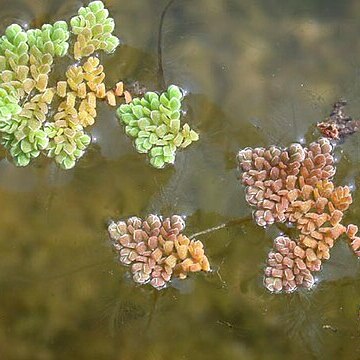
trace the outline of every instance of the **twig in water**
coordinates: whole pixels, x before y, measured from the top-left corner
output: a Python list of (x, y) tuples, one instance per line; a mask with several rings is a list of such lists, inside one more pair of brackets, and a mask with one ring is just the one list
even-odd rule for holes
[(189, 238), (190, 240), (202, 235), (206, 234), (225, 228), (237, 225), (240, 225), (247, 222), (252, 220), (252, 216), (248, 215), (250, 216), (244, 217), (239, 219), (231, 220), (227, 222), (214, 227), (210, 228), (207, 229), (191, 235)]

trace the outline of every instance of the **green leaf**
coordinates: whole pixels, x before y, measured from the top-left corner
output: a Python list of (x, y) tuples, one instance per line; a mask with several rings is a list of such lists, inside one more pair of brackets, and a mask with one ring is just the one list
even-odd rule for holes
[(174, 138), (174, 134), (166, 134), (163, 138), (163, 140), (168, 141), (172, 141)]
[(30, 162), (30, 157), (29, 157), (24, 153), (25, 154), (20, 154), (16, 157), (15, 161), (16, 159), (16, 165), (19, 166), (27, 166)]
[(104, 9), (104, 5), (102, 1), (93, 1), (88, 4), (88, 8), (93, 12), (95, 13), (99, 11), (100, 10)]
[(147, 151), (143, 146), (143, 144), (145, 140), (144, 138), (137, 138), (135, 141), (135, 145), (138, 152), (141, 153), (147, 153)]
[(171, 117), (172, 113), (172, 111), (163, 105), (161, 104), (159, 107), (160, 112), (167, 116), (169, 118)]
[(152, 133), (149, 138), (149, 142), (152, 144), (156, 144), (157, 140), (158, 140), (158, 136), (156, 134)]
[(180, 112), (181, 111), (173, 111), (170, 117), (170, 119), (175, 120), (179, 120), (181, 115)]
[(182, 148), (185, 148), (190, 145), (192, 141), (189, 139), (185, 139), (181, 145)]
[(159, 156), (163, 156), (163, 148), (161, 147), (153, 147), (150, 152), (150, 156), (153, 157)]
[(151, 114), (150, 116), (152, 120), (155, 124), (159, 124), (161, 121), (161, 113), (159, 111), (155, 110), (153, 110), (152, 112), (151, 110)]
[(134, 120), (134, 116), (130, 114), (126, 113), (122, 113), (124, 114), (120, 114), (119, 118), (126, 124), (128, 124), (132, 121)]
[(62, 167), (66, 170), (68, 170), (74, 167), (76, 163), (75, 160), (70, 157), (66, 157), (62, 163), (61, 162), (61, 167)]
[(176, 111), (180, 110), (181, 106), (181, 102), (176, 98), (172, 98), (169, 103), (169, 106), (172, 111)]
[(163, 158), (165, 163), (173, 164), (175, 161), (175, 154), (173, 154), (169, 156), (164, 156)]
[(144, 96), (146, 100), (150, 103), (154, 100), (159, 100), (159, 95), (157, 93), (153, 92), (147, 92)]
[(149, 107), (150, 105), (150, 103), (144, 98), (142, 98), (141, 101), (141, 105), (144, 107)]
[(150, 106), (152, 111), (153, 110), (158, 110), (160, 105), (160, 102), (157, 97), (156, 100), (154, 97), (151, 101)]
[(174, 85), (170, 85), (168, 88), (167, 93), (168, 91), (169, 98), (175, 98), (179, 100), (181, 100), (183, 96), (182, 92), (178, 86)]
[(117, 111), (118, 111), (118, 113), (122, 114), (126, 113), (130, 113), (132, 112), (131, 107), (129, 104), (123, 104), (121, 105), (120, 105)]
[(158, 127), (157, 127), (156, 131), (156, 135), (160, 138), (162, 138), (167, 132), (167, 126), (163, 124)]
[(160, 169), (164, 167), (165, 163), (162, 157), (160, 156), (155, 156), (157, 157), (152, 157), (150, 160), (150, 164), (156, 168)]
[(191, 141), (198, 141), (199, 139), (199, 134), (197, 133), (193, 130), (191, 130), (189, 136)]
[(174, 133), (178, 133), (180, 129), (180, 120), (171, 120), (170, 123), (170, 127), (172, 132)]
[(140, 138), (148, 138), (150, 135), (150, 133), (145, 131), (141, 131), (143, 130), (139, 131), (138, 136)]
[(164, 156), (172, 156), (173, 154), (173, 153), (170, 148), (169, 146), (164, 146), (163, 151)]
[(141, 105), (137, 105), (132, 108), (132, 111), (136, 118), (139, 119), (143, 117), (142, 105), (141, 107)]
[(150, 143), (149, 138), (145, 138), (147, 139), (144, 139), (143, 144), (143, 148), (148, 151), (149, 150), (152, 148), (152, 144)]
[(181, 133), (178, 133), (176, 137), (174, 138), (173, 142), (175, 146), (179, 147), (181, 144), (183, 140), (183, 137)]
[(28, 153), (31, 152), (32, 149), (32, 145), (28, 140), (24, 139), (25, 140), (21, 141), (20, 145), (21, 149), (24, 153)]
[(169, 100), (166, 95), (165, 93), (162, 93), (160, 97), (160, 101), (163, 106), (168, 107), (169, 105)]
[(138, 127), (142, 130), (143, 130), (148, 126), (150, 125), (150, 121), (146, 118), (143, 118), (139, 119), (138, 123)]
[(107, 9), (101, 9), (103, 10), (98, 10), (95, 15), (96, 17), (97, 22), (99, 23), (103, 23), (105, 20), (109, 15), (109, 13)]
[(137, 137), (139, 132), (139, 129), (134, 127), (127, 126), (126, 129), (126, 134), (132, 137)]

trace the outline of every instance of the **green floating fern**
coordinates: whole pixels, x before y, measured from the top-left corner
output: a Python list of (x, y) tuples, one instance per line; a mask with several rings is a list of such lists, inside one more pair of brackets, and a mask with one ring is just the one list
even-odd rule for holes
[(1, 128), (4, 133), (1, 139), (3, 146), (8, 149), (17, 166), (25, 166), (29, 164), (32, 159), (38, 157), (43, 150), (45, 150), (49, 142), (48, 136), (44, 130), (43, 123), (45, 122), (48, 111), (48, 105), (52, 102), (54, 92), (48, 88), (44, 93), (35, 95), (31, 100), (25, 103), (20, 113), (13, 115), (6, 123), (7, 127)]
[[(91, 140), (90, 136), (86, 134), (80, 120), (84, 113), (84, 100), (79, 101), (79, 96), (75, 93), (67, 92), (66, 82), (61, 94), (57, 93), (57, 88), (49, 87), (49, 76), (52, 70), (55, 57), (63, 57), (68, 53), (70, 32), (67, 23), (63, 21), (58, 21), (53, 24), (45, 24), (39, 29), (31, 29), (26, 31), (17, 24), (13, 24), (6, 28), (4, 35), (0, 37), (0, 142), (14, 159), (15, 164), (19, 166), (25, 166), (42, 153), (52, 158), (64, 169), (69, 169), (75, 166), (76, 162), (84, 153)], [(97, 50), (103, 50), (108, 53), (113, 52), (120, 41), (112, 34), (115, 25), (101, 1), (95, 1), (80, 9), (77, 16), (71, 20), (72, 33), (78, 35), (74, 48), (74, 52), (76, 59), (89, 55)], [(66, 100), (61, 103), (55, 114), (50, 111), (54, 96), (65, 97), (67, 94)]]
[(86, 7), (81, 7), (78, 12), (78, 16), (73, 17), (70, 22), (73, 34), (77, 35), (77, 40), (74, 46), (74, 56), (77, 60), (83, 57), (89, 56), (98, 50), (103, 50), (107, 53), (113, 52), (119, 44), (119, 40), (116, 36), (112, 35), (115, 25), (114, 20), (108, 17), (109, 13), (107, 9), (104, 8), (104, 4), (100, 1), (93, 1)]
[(5, 33), (0, 39), (0, 57), (1, 85), (4, 86), (11, 87), (14, 91), (16, 88), (17, 96), (19, 97), (18, 102), (24, 96), (31, 91), (33, 85), (28, 83), (27, 78), (29, 71), (28, 65), (29, 57), (28, 53), (29, 49), (26, 32), (17, 24), (13, 24), (6, 28)]
[(67, 23), (63, 21), (56, 21), (53, 25), (49, 24), (44, 24), (41, 29), (31, 29), (27, 31), (28, 37), (28, 43), (32, 52), (38, 52), (43, 55), (48, 54), (55, 58), (55, 56), (62, 57), (67, 54), (69, 46), (68, 41), (70, 35)]
[(81, 125), (78, 125), (73, 128), (66, 127), (64, 128), (58, 127), (53, 123), (49, 123), (46, 127), (45, 131), (50, 139), (47, 149), (49, 157), (55, 158), (55, 161), (64, 169), (70, 169), (74, 167), (78, 159), (83, 156), (85, 150), (91, 141), (90, 136), (85, 133)]
[[(40, 29), (29, 30), (26, 32), (17, 24), (10, 25), (0, 39), (0, 67), (1, 71), (0, 88), (0, 121), (1, 143), (9, 152), (17, 166), (27, 166), (32, 159), (37, 157), (45, 150), (49, 143), (49, 139), (44, 129), (44, 125), (48, 111), (48, 106), (52, 102), (54, 91), (47, 88), (48, 78), (53, 60), (53, 56), (62, 56), (66, 54), (68, 47), (69, 33), (66, 22), (58, 22), (53, 25), (46, 24)], [(23, 98), (27, 95), (31, 95), (28, 100)], [(32, 93), (35, 88), (39, 93)]]
[(19, 101), (17, 94), (14, 88), (1, 84), (0, 87), (0, 131), (11, 132), (11, 125), (10, 121), (13, 116), (17, 115), (21, 112), (21, 108), (18, 103)]
[(181, 128), (181, 104), (183, 97), (182, 91), (175, 85), (170, 85), (166, 91), (160, 94), (153, 92), (147, 92), (143, 98), (134, 98), (131, 103), (122, 105), (118, 108), (117, 113), (120, 120), (125, 126), (125, 130), (126, 134), (135, 139), (135, 144), (136, 148), (139, 153), (148, 153), (151, 165), (157, 168), (162, 168), (167, 164), (174, 164), (177, 148), (184, 148), (190, 145), (193, 141), (197, 141), (199, 137), (195, 131), (190, 129), (189, 125), (185, 124)]
[(16, 71), (18, 66), (26, 66), (28, 63), (29, 57), (28, 53), (29, 47), (27, 43), (28, 38), (26, 33), (18, 24), (14, 24), (7, 27), (4, 35), (0, 39), (0, 51), (1, 61), (0, 59), (1, 68), (0, 66), (1, 71), (5, 70), (9, 70)]
[(5, 133), (2, 137), (1, 142), (5, 148), (9, 150), (10, 154), (14, 159), (16, 166), (25, 166), (29, 164), (32, 159), (38, 157), (43, 149), (45, 150), (49, 142), (47, 135), (44, 131), (41, 122), (29, 121), (26, 117), (16, 116), (12, 118), (13, 125), (16, 125), (16, 130), (11, 133)]

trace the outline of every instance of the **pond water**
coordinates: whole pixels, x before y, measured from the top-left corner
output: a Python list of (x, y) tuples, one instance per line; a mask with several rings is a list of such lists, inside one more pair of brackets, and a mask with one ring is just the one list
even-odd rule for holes
[[(360, 3), (356, 1), (295, 0), (283, 2), (264, 0), (174, 0), (165, 17), (162, 31), (163, 73), (166, 85), (176, 83), (189, 93), (186, 98), (187, 122), (200, 133), (200, 141), (178, 154), (175, 166), (160, 170), (151, 169), (145, 157), (137, 153), (117, 122), (114, 110), (101, 105), (96, 125), (90, 131), (96, 140), (74, 170), (59, 170), (53, 162), (40, 160), (25, 168), (16, 168), (1, 149), (0, 174), (0, 359), (89, 359), (150, 360), (173, 359), (360, 359), (360, 265), (343, 240), (338, 242), (318, 278), (318, 285), (312, 290), (276, 296), (263, 289), (262, 278), (266, 257), (279, 230), (275, 225), (263, 230), (252, 221), (198, 237), (204, 242), (213, 270), (210, 274), (199, 273), (160, 292), (147, 286), (138, 287), (127, 277), (127, 270), (118, 263), (107, 238), (106, 225), (109, 220), (153, 213), (168, 215), (175, 213), (188, 217), (185, 233), (191, 234), (230, 220), (247, 216), (252, 212), (244, 199), (244, 190), (237, 180), (235, 156), (238, 149), (248, 146), (287, 145), (294, 141), (310, 141), (317, 138), (314, 124), (327, 116), (334, 101), (343, 96), (349, 101), (348, 111), (355, 116), (360, 114), (360, 44), (358, 40)], [(114, 55), (101, 55), (109, 85), (119, 80), (137, 80), (151, 90), (159, 90), (158, 55), (158, 32), (160, 16), (168, 1), (156, 0), (106, 0), (105, 2), (116, 22), (116, 33), (123, 42)], [(69, 20), (81, 5), (81, 1), (35, 0), (0, 0), (1, 31), (14, 22), (36, 26), (61, 19)], [(355, 135), (335, 149), (339, 163), (335, 180), (338, 185), (352, 184), (354, 204), (346, 216), (346, 221), (360, 224), (360, 192), (355, 192), (360, 184), (359, 136)]]

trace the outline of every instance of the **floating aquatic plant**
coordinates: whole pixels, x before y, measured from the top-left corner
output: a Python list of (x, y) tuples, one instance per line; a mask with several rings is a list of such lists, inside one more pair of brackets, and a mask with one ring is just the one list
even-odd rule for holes
[(305, 252), (296, 242), (285, 236), (279, 236), (274, 241), (274, 250), (271, 250), (268, 255), (267, 266), (265, 270), (265, 278), (264, 282), (267, 289), (278, 292), (281, 291), (290, 292), (298, 287), (311, 288), (314, 283), (314, 278), (311, 272), (307, 266), (304, 260), (306, 256)]
[(83, 156), (85, 150), (91, 142), (91, 137), (84, 132), (82, 126), (78, 125), (71, 128), (66, 126), (62, 127), (55, 123), (49, 123), (45, 130), (50, 140), (47, 149), (49, 157), (53, 157), (60, 166), (65, 169), (70, 169), (74, 167), (78, 159)]
[(144, 220), (136, 217), (132, 217), (125, 221), (112, 222), (108, 228), (109, 235), (115, 250), (118, 253), (120, 262), (131, 267), (131, 272), (134, 282), (141, 284), (150, 283), (154, 288), (159, 289), (166, 287), (173, 277), (184, 279), (190, 272), (206, 271), (210, 270), (209, 262), (204, 253), (203, 244), (199, 241), (191, 240), (181, 233), (185, 227), (185, 223), (181, 216), (174, 215), (170, 218), (163, 219), (155, 215), (150, 215)]
[(77, 60), (91, 55), (98, 50), (103, 50), (107, 53), (113, 52), (119, 44), (119, 40), (116, 36), (112, 35), (115, 25), (114, 20), (108, 17), (109, 13), (101, 1), (93, 1), (86, 7), (81, 7), (78, 12), (78, 15), (72, 18), (70, 22), (72, 32), (78, 37), (74, 46), (74, 56)]
[(5, 33), (0, 39), (0, 60), (1, 82), (1, 86), (10, 89), (16, 90), (17, 96), (18, 97), (17, 102), (19, 102), (21, 97), (28, 93), (32, 90), (33, 84), (29, 84), (27, 78), (29, 71), (28, 63), (29, 59), (28, 53), (29, 49), (27, 42), (28, 39), (27, 34), (19, 25), (13, 24), (6, 28)]
[(135, 144), (136, 148), (139, 153), (148, 153), (151, 165), (157, 168), (163, 168), (165, 164), (174, 163), (177, 148), (185, 148), (190, 145), (193, 141), (197, 141), (199, 137), (195, 131), (190, 129), (190, 125), (184, 124), (181, 128), (181, 102), (183, 98), (183, 92), (175, 85), (170, 85), (167, 90), (159, 95), (154, 92), (148, 92), (141, 98), (135, 98), (128, 104), (120, 105), (117, 112), (120, 120), (125, 126), (125, 130), (126, 134), (135, 139)]
[(350, 244), (356, 255), (360, 254), (360, 240), (356, 236), (357, 228), (354, 224), (347, 227), (342, 224), (343, 212), (347, 210), (352, 201), (349, 187), (335, 186), (331, 179), (335, 173), (334, 160), (332, 153), (333, 149), (328, 139), (323, 138), (310, 144), (308, 148), (304, 147), (300, 144), (292, 144), (289, 148), (283, 149), (273, 146), (266, 148), (247, 148), (239, 152), (238, 156), (239, 166), (242, 171), (242, 181), (246, 188), (246, 199), (249, 204), (255, 207), (254, 218), (258, 225), (264, 226), (277, 222), (283, 222), (288, 221), (295, 224), (300, 233), (296, 241), (283, 236), (275, 239), (274, 248), (269, 254), (268, 261), (268, 266), (265, 271), (265, 286), (271, 291), (277, 292), (282, 291), (290, 292), (301, 286), (308, 288), (314, 284), (312, 272), (321, 270), (322, 261), (330, 258), (330, 250), (341, 235), (346, 233), (350, 240)]
[[(68, 54), (70, 33), (66, 22), (58, 21), (53, 24), (45, 24), (39, 29), (24, 30), (17, 24), (10, 25), (0, 39), (0, 123), (1, 143), (6, 147), (18, 166), (24, 166), (42, 153), (54, 159), (64, 169), (72, 168), (90, 143), (91, 137), (84, 132), (84, 128), (94, 124), (96, 116), (96, 98), (105, 99), (112, 106), (116, 106), (116, 98), (124, 95), (123, 86), (117, 85), (115, 90), (106, 90), (104, 82), (105, 74), (98, 58), (90, 57), (82, 64), (70, 66), (66, 72), (66, 79), (57, 83), (55, 88), (49, 87), (49, 78), (56, 57), (62, 57)], [(113, 51), (119, 43), (118, 39), (111, 34), (114, 29), (114, 23), (101, 1), (91, 2), (86, 8), (81, 8), (78, 15), (71, 20), (71, 30), (78, 36), (74, 47), (75, 59), (87, 56), (97, 50), (103, 50), (108, 53)], [(55, 114), (51, 107), (54, 98), (62, 98)], [(129, 99), (129, 94), (125, 93), (125, 99)]]
[(0, 131), (5, 132), (12, 132), (12, 125), (11, 120), (13, 116), (18, 115), (21, 111), (21, 107), (18, 103), (18, 97), (16, 92), (14, 88), (6, 86), (2, 83), (0, 86)]
[[(162, 168), (165, 164), (174, 162), (177, 148), (185, 148), (198, 138), (198, 134), (186, 124), (181, 127), (180, 123), (182, 94), (180, 89), (172, 84), (162, 95), (152, 92), (146, 93), (143, 98), (132, 98), (122, 82), (118, 82), (114, 89), (106, 89), (104, 69), (98, 58), (91, 55), (99, 49), (111, 54), (119, 44), (118, 38), (112, 34), (116, 25), (101, 1), (92, 1), (88, 6), (79, 8), (78, 15), (71, 19), (71, 32), (77, 36), (74, 46), (74, 56), (76, 60), (87, 57), (84, 62), (69, 66), (66, 72), (66, 80), (58, 81), (55, 88), (49, 88), (49, 77), (52, 71), (55, 57), (62, 57), (68, 53), (70, 33), (66, 22), (58, 21), (53, 24), (45, 24), (39, 29), (24, 30), (17, 24), (10, 25), (0, 39), (0, 122), (1, 142), (8, 150), (17, 165), (24, 166), (43, 152), (54, 159), (64, 169), (70, 169), (84, 153), (85, 148), (90, 144), (89, 137), (83, 130), (95, 123), (97, 99), (103, 99), (111, 106), (117, 106), (117, 98), (122, 98), (125, 103), (117, 110), (122, 122), (126, 124), (126, 133), (135, 138), (136, 149), (140, 152), (149, 154), (151, 164), (157, 168)], [(55, 114), (49, 111), (53, 98), (62, 99)], [(42, 92), (48, 100), (51, 92), (51, 101), (43, 101)]]
[(16, 165), (21, 166), (25, 166), (29, 164), (32, 159), (38, 157), (43, 150), (45, 150), (49, 142), (48, 136), (44, 129), (43, 124), (45, 122), (48, 111), (48, 106), (52, 101), (54, 93), (52, 89), (48, 89), (43, 93), (35, 95), (28, 101), (24, 104), (23, 108), (19, 114), (12, 117), (8, 123), (11, 127), (11, 131), (4, 133), (2, 137), (2, 145), (9, 150), (10, 154), (14, 159)]
[(335, 140), (345, 139), (344, 138), (360, 130), (360, 120), (355, 120), (353, 119), (345, 113), (344, 108), (347, 103), (344, 99), (335, 103), (329, 117), (325, 121), (317, 123), (317, 127), (323, 136)]

